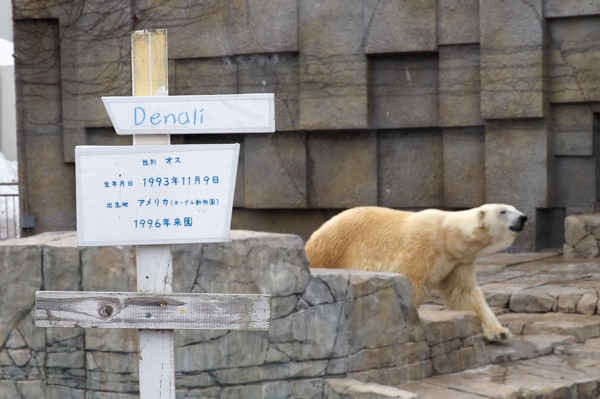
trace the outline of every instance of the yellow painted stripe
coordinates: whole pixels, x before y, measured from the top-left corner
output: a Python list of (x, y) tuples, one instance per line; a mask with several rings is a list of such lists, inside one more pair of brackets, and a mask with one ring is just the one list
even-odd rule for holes
[[(141, 96), (168, 95), (168, 66), (167, 43), (167, 33), (166, 29), (135, 31), (131, 35), (132, 53), (132, 92), (133, 96)], [(170, 144), (170, 139), (169, 135), (134, 135), (133, 139), (134, 145), (147, 144)]]

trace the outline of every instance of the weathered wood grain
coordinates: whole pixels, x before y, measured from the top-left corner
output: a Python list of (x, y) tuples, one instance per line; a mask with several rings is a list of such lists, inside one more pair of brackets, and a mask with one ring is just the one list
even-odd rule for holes
[(266, 295), (198, 294), (176, 294), (105, 292), (85, 292), (37, 291), (36, 296), (36, 326), (41, 327), (124, 328), (151, 329), (216, 329), (239, 330), (257, 330), (268, 329), (270, 316), (270, 297)]
[[(141, 399), (175, 399), (174, 334), (173, 330), (150, 330), (140, 329), (139, 334), (139, 382)], [(168, 95), (168, 71), (167, 34), (166, 30), (159, 30), (132, 31), (132, 95), (138, 96)], [(168, 245), (136, 246), (136, 266), (138, 278), (137, 284), (138, 292), (172, 293), (172, 248)], [(170, 135), (150, 135), (138, 134), (133, 136), (133, 145), (151, 145), (170, 144)]]

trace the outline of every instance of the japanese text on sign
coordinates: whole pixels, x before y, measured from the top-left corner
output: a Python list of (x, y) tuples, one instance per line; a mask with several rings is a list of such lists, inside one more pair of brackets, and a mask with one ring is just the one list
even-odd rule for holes
[(78, 237), (79, 245), (111, 245), (122, 244), (141, 245), (145, 244), (228, 241), (239, 146), (240, 145), (200, 145), (111, 147), (85, 146), (76, 148)]

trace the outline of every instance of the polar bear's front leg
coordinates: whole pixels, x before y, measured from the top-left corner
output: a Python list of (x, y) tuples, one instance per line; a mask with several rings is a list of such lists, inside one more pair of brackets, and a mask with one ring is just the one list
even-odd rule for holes
[(510, 331), (502, 326), (488, 305), (484, 297), (476, 283), (474, 265), (461, 265), (455, 268), (441, 283), (439, 289), (440, 293), (445, 304), (449, 309), (456, 310), (471, 310), (475, 312), (481, 321), (484, 338), (488, 341), (494, 342), (510, 339), (511, 335)]

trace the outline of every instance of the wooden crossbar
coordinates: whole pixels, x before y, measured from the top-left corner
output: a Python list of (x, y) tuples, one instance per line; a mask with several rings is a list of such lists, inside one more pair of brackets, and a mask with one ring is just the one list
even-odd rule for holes
[(60, 291), (37, 291), (36, 296), (36, 324), (40, 327), (122, 328), (149, 329), (216, 329), (239, 330), (263, 330), (269, 328), (270, 310), (270, 299), (269, 295), (217, 294), (162, 294), (131, 292), (82, 292)]

